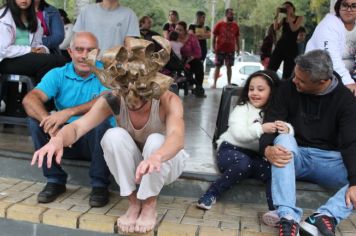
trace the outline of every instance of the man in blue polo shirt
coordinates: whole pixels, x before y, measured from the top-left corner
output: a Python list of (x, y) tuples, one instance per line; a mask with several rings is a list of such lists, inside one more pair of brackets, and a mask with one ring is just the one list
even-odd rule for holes
[[(108, 89), (104, 87), (93, 73), (92, 74), (90, 68), (85, 62), (85, 58), (90, 51), (98, 47), (98, 43), (96, 38), (92, 33), (86, 32), (79, 32), (74, 35), (68, 51), (72, 59), (72, 63), (67, 63), (65, 66), (53, 69), (46, 74), (36, 88), (29, 92), (23, 100), (23, 105), (29, 117), (29, 127), (36, 151), (48, 142), (49, 138), (54, 136), (64, 124), (69, 123), (77, 119), (91, 108), (99, 96)], [(104, 159), (100, 141), (106, 130), (111, 127), (116, 122), (112, 121), (106, 120), (101, 124), (81, 138), (70, 148), (64, 149), (64, 155), (68, 158), (82, 158), (91, 160), (89, 172), (91, 180), (92, 191), (90, 195), (89, 205), (93, 207), (101, 207), (107, 204), (109, 196), (108, 187), (109, 182), (108, 178), (110, 173)], [(38, 203), (48, 203), (53, 201), (61, 194), (66, 191), (66, 186), (67, 174), (61, 167), (59, 161), (55, 161), (52, 165), (48, 164), (42, 166), (44, 176), (47, 178), (47, 183), (43, 190), (38, 194)], [(53, 98), (55, 105), (57, 111), (51, 113), (46, 110), (45, 103)]]

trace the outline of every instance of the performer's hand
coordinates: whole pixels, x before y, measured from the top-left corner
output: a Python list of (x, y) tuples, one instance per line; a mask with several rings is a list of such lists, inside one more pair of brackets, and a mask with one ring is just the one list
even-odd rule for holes
[(52, 160), (55, 155), (56, 164), (60, 164), (63, 153), (63, 140), (60, 138), (54, 137), (44, 146), (40, 149), (35, 152), (32, 159), (31, 163), (32, 167), (37, 161), (38, 163), (38, 168), (42, 167), (43, 161), (46, 155), (47, 157), (47, 167), (50, 168), (52, 164)]
[(158, 172), (160, 171), (161, 163), (161, 156), (157, 154), (152, 154), (148, 159), (141, 161), (136, 170), (136, 183), (140, 183), (143, 175), (148, 174), (149, 174), (155, 171)]
[(345, 198), (347, 207), (349, 207), (349, 209), (352, 205), (354, 210), (355, 208), (356, 210), (356, 186), (350, 186), (347, 191), (346, 194)]

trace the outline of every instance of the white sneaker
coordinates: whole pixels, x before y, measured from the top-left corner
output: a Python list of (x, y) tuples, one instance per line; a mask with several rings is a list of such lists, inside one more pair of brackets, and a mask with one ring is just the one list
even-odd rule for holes
[(262, 222), (268, 226), (275, 227), (277, 227), (279, 224), (280, 219), (277, 213), (277, 210), (272, 210), (274, 211), (269, 211), (264, 214), (263, 214), (262, 218)]

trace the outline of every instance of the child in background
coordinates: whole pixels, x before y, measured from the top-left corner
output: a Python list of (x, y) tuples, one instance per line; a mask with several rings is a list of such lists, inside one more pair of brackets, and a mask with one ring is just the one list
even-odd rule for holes
[(169, 33), (169, 40), (173, 51), (180, 60), (182, 60), (181, 49), (183, 47), (183, 43), (179, 42), (178, 40), (179, 34), (175, 31), (173, 31)]
[[(204, 209), (209, 210), (221, 194), (232, 187), (236, 183), (250, 177), (262, 180), (266, 184), (266, 196), (269, 209), (272, 214), (274, 209), (271, 193), (271, 172), (270, 163), (266, 160), (258, 153), (259, 147), (259, 138), (264, 133), (294, 133), (292, 126), (282, 121), (278, 121), (262, 124), (264, 112), (268, 109), (275, 89), (278, 87), (279, 80), (278, 76), (275, 72), (267, 70), (262, 70), (256, 72), (249, 76), (238, 100), (237, 105), (229, 116), (229, 127), (227, 131), (221, 135), (217, 142), (218, 146), (217, 155), (217, 164), (222, 176), (212, 184), (203, 196), (198, 200), (197, 207)], [(276, 215), (276, 222), (280, 219)]]

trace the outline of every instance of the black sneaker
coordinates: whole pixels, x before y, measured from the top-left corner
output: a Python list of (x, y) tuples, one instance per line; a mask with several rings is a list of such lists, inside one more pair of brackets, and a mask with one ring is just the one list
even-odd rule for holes
[(212, 205), (216, 203), (216, 196), (214, 194), (210, 192), (206, 192), (204, 195), (199, 198), (197, 205), (197, 207), (203, 209), (207, 210), (211, 209)]
[(302, 235), (311, 236), (316, 236), (320, 235), (327, 236), (335, 236), (335, 232), (336, 222), (335, 218), (320, 214), (316, 213), (307, 218), (304, 222), (302, 222), (300, 226), (301, 228), (301, 233)]
[(279, 236), (299, 236), (299, 224), (293, 220), (289, 220), (285, 218), (281, 218), (281, 219), (279, 223)]
[(66, 191), (66, 186), (61, 184), (51, 183), (47, 183), (43, 190), (39, 193), (37, 199), (39, 203), (48, 203), (52, 202), (60, 195)]
[(92, 191), (90, 194), (89, 205), (92, 207), (102, 207), (106, 205), (108, 203), (109, 199), (109, 192), (107, 188), (105, 187), (94, 187), (93, 186)]

